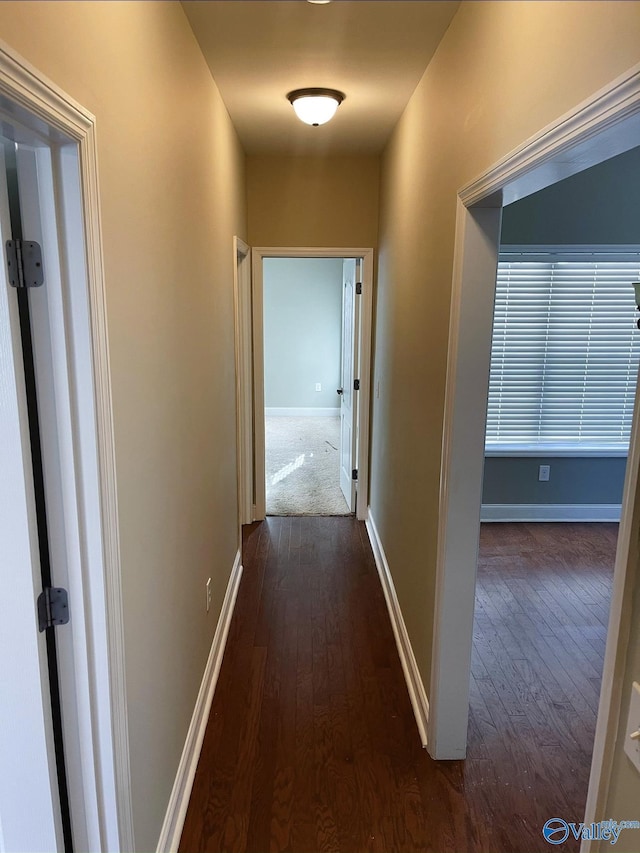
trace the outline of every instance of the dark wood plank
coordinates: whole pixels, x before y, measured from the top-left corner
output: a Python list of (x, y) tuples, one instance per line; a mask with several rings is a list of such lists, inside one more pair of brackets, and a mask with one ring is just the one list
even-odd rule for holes
[[(392, 853), (513, 853), (548, 850), (540, 830), (546, 819), (557, 815), (580, 821), (584, 809), (605, 640), (616, 536), (616, 525), (493, 524), (482, 527), (473, 645), (468, 760), (437, 763), (422, 749), (365, 527), (353, 518), (280, 518), (250, 526), (244, 530), (244, 572), (180, 845), (181, 853), (232, 851), (259, 853), (340, 851)], [(558, 849), (576, 853), (578, 846), (572, 839)]]

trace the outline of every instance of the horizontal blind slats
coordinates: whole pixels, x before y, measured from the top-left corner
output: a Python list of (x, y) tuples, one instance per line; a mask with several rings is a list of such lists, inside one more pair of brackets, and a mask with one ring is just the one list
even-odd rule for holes
[(572, 252), (566, 258), (558, 251), (548, 255), (538, 250), (534, 257), (513, 255), (501, 257), (497, 277), (487, 423), (487, 444), (541, 444), (550, 443), (628, 446), (640, 352), (640, 335), (635, 326), (636, 312), (632, 282), (640, 279), (640, 253), (626, 252), (608, 256)]

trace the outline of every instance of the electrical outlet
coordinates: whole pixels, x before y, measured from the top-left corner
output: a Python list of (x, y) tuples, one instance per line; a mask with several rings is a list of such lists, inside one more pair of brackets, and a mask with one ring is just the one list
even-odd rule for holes
[(315, 386), (315, 390), (316, 392), (320, 392), (322, 391), (322, 387), (321, 383), (316, 383)]
[(380, 395), (380, 382), (379, 380), (376, 384), (376, 399), (379, 399)]
[(640, 684), (633, 682), (632, 691), (624, 749), (625, 753), (630, 759), (639, 773), (640, 771)]
[(211, 578), (209, 578), (206, 583), (206, 611), (209, 612), (211, 604)]
[(545, 482), (549, 481), (550, 477), (550, 465), (539, 465), (539, 471), (538, 480), (541, 482)]

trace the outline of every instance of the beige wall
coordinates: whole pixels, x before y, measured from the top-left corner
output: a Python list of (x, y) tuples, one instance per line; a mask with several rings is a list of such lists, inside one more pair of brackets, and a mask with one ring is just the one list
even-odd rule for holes
[(377, 246), (378, 211), (379, 158), (371, 156), (294, 157), (272, 156), (248, 156), (247, 163), (249, 239), (252, 246), (273, 247), (348, 247), (368, 248)]
[(380, 382), (380, 397), (373, 402), (371, 507), (388, 558), (413, 647), (427, 690), (430, 680), (441, 444), (449, 311), (457, 191), (508, 152), (640, 60), (640, 4), (636, 2), (469, 2), (462, 5), (393, 133), (382, 161), (375, 371), (373, 383)]
[[(164, 2), (25, 2), (0, 2), (0, 36), (96, 116), (116, 439), (134, 816), (137, 850), (155, 849), (237, 545), (232, 278), (233, 272), (232, 234), (245, 237), (244, 154), (179, 3)], [(213, 609), (205, 612), (205, 581), (213, 577)]]

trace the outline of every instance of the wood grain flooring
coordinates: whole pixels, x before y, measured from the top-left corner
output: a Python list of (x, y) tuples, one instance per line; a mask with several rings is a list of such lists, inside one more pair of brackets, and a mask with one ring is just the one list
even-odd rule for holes
[[(472, 671), (468, 759), (435, 763), (421, 747), (380, 586), (364, 526), (352, 518), (273, 518), (245, 529), (244, 572), (181, 841), (181, 853), (237, 851), (256, 853), (335, 851), (466, 853), (529, 853), (551, 849), (541, 836), (543, 822), (554, 816), (580, 821), (584, 810), (600, 682), (617, 526), (606, 524), (483, 524), (479, 565)], [(576, 841), (554, 849), (578, 851)]]

